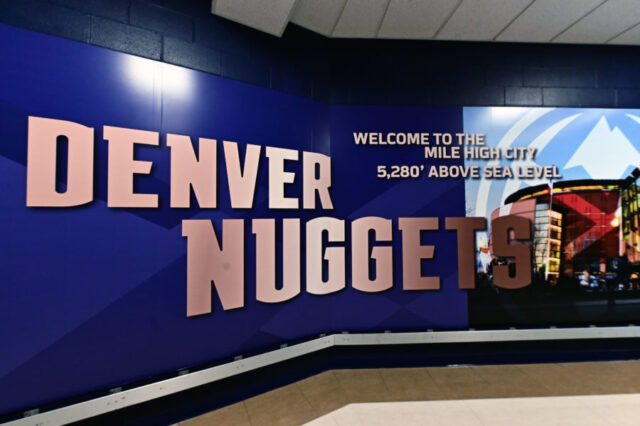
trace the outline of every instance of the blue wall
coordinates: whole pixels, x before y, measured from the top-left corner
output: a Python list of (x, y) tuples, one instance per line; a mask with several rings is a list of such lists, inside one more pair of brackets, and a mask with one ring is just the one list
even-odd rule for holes
[(625, 46), (545, 45), (537, 44), (432, 42), (328, 39), (290, 24), (281, 40), (211, 15), (209, 0), (0, 0), (0, 22), (191, 68), (233, 79), (336, 104), (479, 105), (604, 107), (640, 107), (640, 48)]
[(487, 43), (471, 43), (328, 39), (293, 25), (289, 26), (282, 40), (218, 18), (209, 13), (210, 0), (0, 0), (0, 22), (7, 24), (207, 72), (216, 75), (334, 104), (375, 104), (432, 106), (459, 105), (492, 105), (638, 108), (640, 104), (640, 48), (624, 46), (587, 46)]

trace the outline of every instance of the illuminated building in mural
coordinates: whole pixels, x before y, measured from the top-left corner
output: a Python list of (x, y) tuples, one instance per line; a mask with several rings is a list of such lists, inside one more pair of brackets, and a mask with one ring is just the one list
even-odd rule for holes
[(622, 232), (625, 252), (630, 261), (635, 262), (640, 261), (640, 169), (637, 169), (627, 178), (625, 187), (621, 190)]
[(491, 218), (511, 214), (525, 217), (531, 221), (534, 228), (532, 246), (534, 270), (551, 283), (555, 283), (561, 275), (573, 277), (585, 271), (610, 275), (616, 273), (618, 261), (625, 256), (632, 262), (640, 260), (640, 236), (638, 200), (640, 181), (640, 171), (624, 180), (575, 180), (554, 182), (552, 186), (545, 184), (522, 189), (507, 197), (503, 206), (493, 212)]

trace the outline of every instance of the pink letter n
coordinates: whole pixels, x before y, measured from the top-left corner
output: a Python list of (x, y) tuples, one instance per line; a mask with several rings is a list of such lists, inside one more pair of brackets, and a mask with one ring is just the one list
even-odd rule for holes
[(244, 220), (240, 219), (223, 220), (223, 239), (221, 247), (216, 236), (212, 222), (208, 220), (183, 220), (182, 235), (187, 238), (187, 316), (195, 316), (212, 312), (212, 293), (211, 288), (212, 280), (224, 310), (244, 307)]

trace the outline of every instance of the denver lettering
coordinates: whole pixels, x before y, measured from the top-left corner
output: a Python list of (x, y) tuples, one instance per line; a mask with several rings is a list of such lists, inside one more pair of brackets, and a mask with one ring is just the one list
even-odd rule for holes
[[(93, 201), (94, 129), (74, 122), (29, 116), (28, 139), (26, 205), (32, 207), (72, 207)], [(269, 209), (315, 209), (317, 199), (322, 209), (334, 209), (330, 194), (331, 183), (331, 158), (323, 154), (282, 148), (268, 146), (263, 150), (268, 163), (269, 189)], [(200, 138), (197, 153), (190, 136), (167, 134), (166, 139), (171, 151), (170, 207), (175, 208), (189, 208), (191, 190), (201, 208), (217, 208), (217, 174), (219, 163), (218, 144), (215, 139)], [(134, 159), (135, 146), (139, 144), (159, 146), (159, 132), (104, 126), (103, 134), (108, 147), (108, 177), (107, 206), (118, 208), (158, 208), (159, 195), (134, 192), (134, 176), (152, 173), (153, 162)], [(248, 209), (253, 207), (256, 184), (263, 148), (257, 145), (247, 144), (244, 161), (240, 160), (239, 148), (237, 142), (223, 141), (224, 163), (226, 170), (231, 207), (235, 209)], [(65, 192), (57, 192), (56, 185), (57, 142), (61, 136), (68, 140), (68, 169)], [(296, 174), (287, 170), (287, 163), (300, 161), (300, 156), (302, 161), (302, 204), (297, 197), (284, 196), (286, 187), (294, 183)]]

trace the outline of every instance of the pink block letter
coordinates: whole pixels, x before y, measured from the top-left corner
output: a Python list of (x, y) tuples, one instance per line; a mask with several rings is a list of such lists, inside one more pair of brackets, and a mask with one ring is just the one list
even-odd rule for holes
[(298, 151), (296, 150), (272, 147), (266, 147), (266, 155), (269, 159), (269, 209), (298, 209), (298, 198), (289, 197), (285, 197), (285, 185), (295, 182), (295, 173), (285, 171), (284, 167), (286, 160), (293, 161), (298, 161)]
[(440, 277), (424, 277), (421, 273), (421, 263), (422, 259), (432, 259), (434, 256), (435, 248), (433, 245), (421, 246), (421, 231), (432, 230), (439, 230), (438, 218), (399, 218), (399, 227), (402, 232), (403, 286), (404, 290), (438, 290), (440, 287)]
[[(345, 247), (333, 247), (323, 248), (322, 243), (322, 238), (323, 232), (327, 232), (329, 242), (343, 242), (345, 238), (345, 233), (344, 220), (328, 217), (318, 217), (307, 222), (306, 228), (307, 248), (306, 246), (307, 266), (307, 291), (312, 294), (322, 295), (332, 293), (340, 290), (345, 287)], [(328, 279), (325, 283), (322, 276), (323, 264), (323, 259), (328, 262)]]
[[(93, 177), (94, 133), (93, 129), (73, 122), (29, 116), (28, 124), (27, 186), (26, 190), (27, 194), (26, 205), (32, 207), (65, 207), (81, 205), (93, 201)], [(68, 168), (66, 190), (63, 194), (56, 191), (56, 169), (57, 139), (60, 135), (68, 138)]]
[[(303, 209), (315, 209), (315, 204), (316, 198), (315, 193), (317, 192), (319, 196), (321, 205), (323, 209), (333, 209), (333, 206), (329, 191), (331, 184), (331, 158), (327, 155), (311, 152), (303, 152)], [(316, 164), (318, 167), (318, 176), (316, 179)]]
[(239, 155), (238, 146), (235, 142), (224, 141), (225, 163), (226, 165), (231, 204), (231, 208), (252, 208), (253, 204), (261, 147), (257, 145), (247, 144), (246, 149), (244, 168), (241, 167)]
[(221, 248), (216, 236), (212, 222), (208, 220), (182, 220), (182, 235), (187, 238), (187, 316), (206, 314), (212, 312), (212, 296), (211, 283), (213, 282), (224, 310), (244, 307), (244, 220), (240, 219), (223, 220), (223, 243)]
[(375, 280), (370, 279), (369, 270), (369, 231), (373, 230), (378, 241), (392, 241), (392, 220), (376, 217), (363, 217), (352, 222), (352, 286), (356, 289), (365, 292), (379, 292), (391, 288), (393, 284), (393, 250), (391, 246), (381, 247), (374, 247), (371, 251), (371, 258), (375, 260), (375, 266), (376, 276)]
[(158, 196), (154, 194), (143, 194), (133, 193), (134, 174), (150, 174), (152, 162), (134, 160), (134, 144), (159, 145), (159, 137), (157, 132), (146, 131), (114, 127), (104, 126), (104, 138), (109, 141), (108, 166), (108, 207), (141, 207), (154, 208), (158, 207)]
[(256, 236), (256, 270), (257, 300), (268, 303), (278, 303), (291, 299), (300, 293), (300, 219), (283, 219), (283, 284), (281, 289), (276, 289), (276, 242), (275, 219), (254, 219), (252, 223), (253, 232)]
[(192, 187), (200, 208), (216, 208), (217, 194), (216, 165), (217, 157), (217, 140), (199, 138), (199, 154), (197, 159), (192, 144), (191, 139), (187, 136), (167, 134), (167, 145), (171, 147), (171, 196), (170, 207), (175, 208), (190, 208), (190, 191)]

